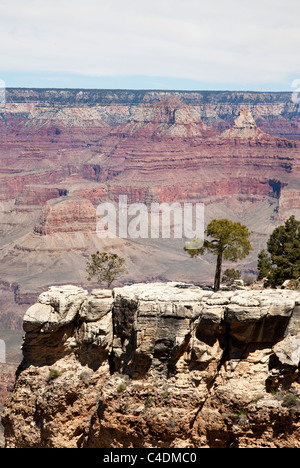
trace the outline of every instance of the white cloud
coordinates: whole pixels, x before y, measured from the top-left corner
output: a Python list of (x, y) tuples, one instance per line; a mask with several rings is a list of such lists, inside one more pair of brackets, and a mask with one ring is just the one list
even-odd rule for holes
[(177, 77), (214, 82), (245, 82), (252, 83), (283, 82), (288, 76), (300, 74), (298, 45), (300, 37), (298, 23), (300, 4), (294, 0), (242, 0), (217, 0), (210, 2), (195, 0), (138, 0), (87, 0), (83, 1), (73, 0), (27, 0), (2, 0), (0, 10), (1, 69), (6, 71), (25, 72), (68, 72), (95, 76), (114, 75), (137, 75)]

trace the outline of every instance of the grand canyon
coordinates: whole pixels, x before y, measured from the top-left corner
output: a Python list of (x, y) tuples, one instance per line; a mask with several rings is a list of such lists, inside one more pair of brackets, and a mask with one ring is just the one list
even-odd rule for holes
[(173, 280), (211, 283), (214, 266), (211, 258), (190, 259), (183, 250), (184, 240), (119, 239), (111, 240), (99, 239), (96, 233), (96, 209), (99, 203), (107, 201), (117, 202), (120, 194), (128, 196), (128, 203), (175, 202), (202, 202), (205, 206), (205, 225), (213, 218), (226, 217), (246, 224), (251, 231), (254, 250), (239, 266), (242, 272), (256, 274), (257, 251), (263, 247), (270, 232), (291, 214), (299, 215), (300, 124), (299, 104), (293, 102), (291, 93), (121, 91), (115, 90), (87, 90), (7, 89), (6, 102), (0, 105), (0, 200), (1, 260), (0, 283), (1, 292), (0, 323), (3, 329), (21, 329), (23, 313), (42, 290), (51, 285), (70, 283), (87, 287), (86, 268), (87, 257), (97, 250), (114, 251), (126, 259), (128, 274), (119, 280), (125, 285), (136, 281)]
[[(17, 343), (21, 342), (24, 313), (48, 287), (70, 284), (90, 290), (97, 286), (87, 282), (86, 263), (90, 255), (98, 250), (117, 253), (125, 259), (128, 272), (113, 284), (119, 287), (136, 283), (181, 281), (203, 286), (212, 285), (215, 261), (208, 255), (192, 260), (183, 249), (185, 239), (100, 239), (96, 232), (98, 204), (105, 202), (118, 203), (119, 195), (126, 195), (129, 203), (205, 203), (205, 225), (213, 218), (226, 218), (246, 224), (251, 232), (251, 241), (254, 248), (250, 255), (237, 265), (243, 274), (255, 276), (257, 272), (257, 252), (265, 246), (269, 233), (292, 214), (300, 218), (300, 109), (290, 93), (102, 90), (68, 89), (26, 89), (8, 88), (4, 104), (0, 104), (0, 262), (0, 330), (6, 340), (15, 332)], [(11, 387), (17, 358), (14, 345), (8, 352), (12, 365), (2, 369), (1, 392), (3, 402)]]

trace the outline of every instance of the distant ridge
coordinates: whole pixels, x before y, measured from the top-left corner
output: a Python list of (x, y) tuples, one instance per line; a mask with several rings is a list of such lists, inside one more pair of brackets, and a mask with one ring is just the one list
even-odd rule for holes
[(197, 91), (189, 90), (140, 90), (130, 89), (126, 90), (120, 89), (92, 89), (70, 88), (14, 88), (6, 88), (6, 102), (35, 102), (49, 100), (53, 102), (57, 101), (61, 104), (70, 104), (75, 97), (76, 102), (84, 102), (88, 104), (120, 103), (124, 104), (150, 102), (163, 95), (179, 95), (184, 102), (203, 104), (209, 102), (218, 104), (223, 103), (245, 104), (243, 103), (255, 104), (259, 103), (286, 102), (291, 101), (292, 92), (273, 92), (245, 91), (217, 91), (201, 90)]

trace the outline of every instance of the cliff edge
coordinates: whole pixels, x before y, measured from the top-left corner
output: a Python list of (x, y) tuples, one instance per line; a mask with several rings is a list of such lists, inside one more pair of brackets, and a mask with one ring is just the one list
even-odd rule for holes
[(283, 290), (241, 290), (213, 292), (193, 285), (174, 283), (135, 284), (110, 291), (98, 289), (91, 292), (71, 285), (50, 288), (39, 296), (37, 303), (29, 308), (24, 318), (23, 360), (18, 371), (14, 390), (6, 402), (2, 420), (5, 431), (6, 448), (38, 447), (47, 448), (95, 448), (187, 447), (232, 448), (241, 447), (300, 448), (300, 380), (299, 373), (300, 351), (300, 292)]

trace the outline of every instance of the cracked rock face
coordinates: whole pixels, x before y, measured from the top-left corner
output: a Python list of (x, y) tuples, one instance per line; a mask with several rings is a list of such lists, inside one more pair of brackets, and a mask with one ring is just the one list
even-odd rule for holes
[(152, 284), (137, 284), (112, 290), (95, 290), (90, 293), (74, 286), (53, 287), (39, 297), (38, 302), (27, 311), (24, 318), (25, 337), (23, 347), (24, 359), (19, 369), (15, 387), (5, 406), (3, 420), (7, 447), (280, 447), (300, 447), (300, 383), (299, 372), (300, 350), (300, 292), (284, 290), (243, 290), (214, 292), (191, 285), (179, 283), (156, 283)]

